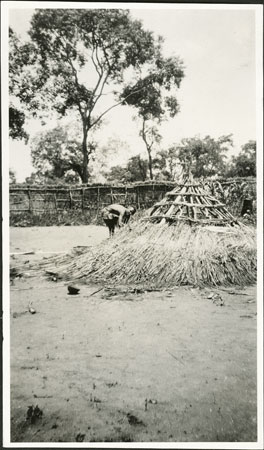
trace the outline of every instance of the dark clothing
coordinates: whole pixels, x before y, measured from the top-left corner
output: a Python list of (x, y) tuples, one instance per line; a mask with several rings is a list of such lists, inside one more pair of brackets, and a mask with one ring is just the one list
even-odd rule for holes
[(113, 218), (111, 219), (104, 219), (104, 221), (109, 230), (109, 233), (111, 237), (114, 233), (115, 227), (117, 226), (118, 218)]
[(132, 213), (133, 213), (132, 210), (128, 209), (121, 205), (115, 204), (105, 207), (102, 211), (102, 215), (103, 219), (109, 230), (109, 233), (111, 237), (114, 233), (114, 231), (116, 226), (122, 226), (122, 224), (127, 224), (129, 220)]

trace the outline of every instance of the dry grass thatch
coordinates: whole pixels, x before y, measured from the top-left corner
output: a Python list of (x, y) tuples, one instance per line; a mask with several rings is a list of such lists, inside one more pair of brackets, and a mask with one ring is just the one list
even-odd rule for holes
[(89, 248), (80, 253), (57, 257), (45, 262), (46, 270), (52, 270), (67, 279), (81, 279), (85, 281), (105, 281), (109, 283), (120, 283), (143, 284), (160, 287), (170, 287), (178, 285), (210, 286), (235, 284), (244, 285), (253, 283), (256, 279), (256, 254), (255, 231), (247, 226), (221, 228), (217, 227), (188, 226), (183, 223), (173, 226), (166, 224), (153, 224), (135, 220), (131, 225), (131, 230), (126, 226), (122, 229), (111, 239), (106, 239), (101, 245)]

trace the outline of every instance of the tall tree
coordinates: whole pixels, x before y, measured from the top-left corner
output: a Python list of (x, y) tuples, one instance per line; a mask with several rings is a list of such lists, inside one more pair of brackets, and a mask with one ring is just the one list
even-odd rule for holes
[(162, 138), (158, 131), (158, 127), (152, 124), (149, 124), (150, 120), (147, 120), (144, 116), (142, 119), (142, 127), (139, 134), (142, 138), (145, 144), (148, 155), (148, 166), (150, 179), (153, 180), (153, 148), (155, 144), (159, 144)]
[[(26, 100), (30, 99), (29, 109), (38, 111), (50, 105), (59, 114), (63, 116), (70, 110), (77, 110), (82, 126), (82, 179), (85, 184), (88, 180), (88, 168), (89, 158), (88, 145), (90, 131), (100, 124), (101, 119), (112, 109), (128, 100), (130, 92), (119, 98), (125, 80), (129, 77), (135, 80), (140, 79), (142, 67), (153, 60), (160, 51), (160, 41), (155, 40), (152, 33), (144, 30), (140, 21), (132, 19), (128, 10), (110, 9), (38, 9), (32, 19), (29, 33), (31, 40), (31, 58), (25, 61), (26, 66), (20, 79), (20, 89)], [(102, 101), (108, 94), (107, 89), (116, 95), (111, 101)], [(133, 92), (134, 94), (143, 87), (138, 86)]]
[(161, 140), (161, 136), (158, 131), (158, 127), (162, 121), (168, 119), (169, 117), (173, 118), (179, 111), (179, 106), (176, 95), (184, 75), (184, 69), (182, 60), (177, 57), (163, 58), (159, 47), (156, 52), (156, 56), (145, 75), (139, 80), (134, 83), (128, 84), (124, 90), (121, 96), (127, 104), (137, 109), (137, 113), (141, 124), (139, 133), (143, 140), (148, 154), (150, 179), (153, 179), (153, 149), (155, 144), (159, 144)]

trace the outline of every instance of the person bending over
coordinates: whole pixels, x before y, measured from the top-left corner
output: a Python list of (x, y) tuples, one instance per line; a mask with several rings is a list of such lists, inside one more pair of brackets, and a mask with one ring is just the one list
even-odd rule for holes
[(114, 235), (115, 227), (121, 227), (125, 224), (127, 224), (132, 214), (133, 215), (136, 211), (135, 207), (129, 206), (131, 207), (125, 207), (122, 205), (116, 204), (112, 204), (102, 209), (102, 215), (103, 219), (109, 230), (109, 233), (110, 237)]

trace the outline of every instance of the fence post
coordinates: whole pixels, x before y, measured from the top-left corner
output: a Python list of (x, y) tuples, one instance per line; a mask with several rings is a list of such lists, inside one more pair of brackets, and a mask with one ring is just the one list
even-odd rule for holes
[(84, 189), (82, 186), (82, 196), (81, 207), (83, 211), (84, 209)]
[(58, 208), (57, 207), (57, 202), (56, 191), (54, 194), (54, 204), (56, 212), (57, 212)]
[(33, 213), (31, 212), (33, 212), (33, 207), (32, 200), (30, 192), (30, 188), (28, 188), (28, 189), (27, 193), (28, 191), (29, 206), (29, 212)]
[(137, 208), (140, 209), (139, 193), (139, 188), (137, 185), (136, 190), (136, 194), (137, 204)]
[(100, 195), (100, 189), (98, 186), (97, 191), (97, 214), (96, 219), (98, 220), (99, 213), (99, 209)]
[(72, 189), (69, 189), (69, 193), (70, 203), (70, 209), (72, 209), (73, 203), (72, 195), (71, 190)]

